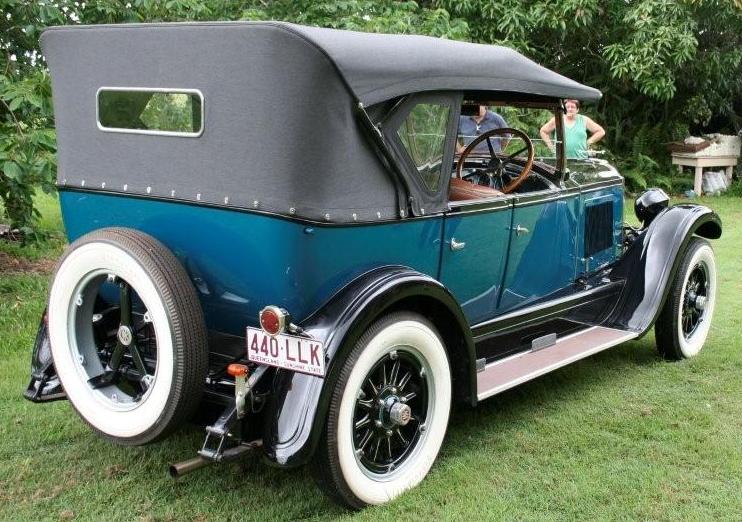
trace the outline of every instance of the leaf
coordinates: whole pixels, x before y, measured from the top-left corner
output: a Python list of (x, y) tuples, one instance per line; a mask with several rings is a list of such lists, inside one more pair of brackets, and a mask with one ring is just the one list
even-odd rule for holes
[(22, 104), (24, 100), (20, 97), (16, 97), (10, 102), (8, 106), (11, 112), (12, 111), (16, 111)]
[(3, 171), (6, 177), (11, 179), (18, 180), (23, 176), (23, 172), (19, 165), (13, 161), (5, 161), (3, 164)]

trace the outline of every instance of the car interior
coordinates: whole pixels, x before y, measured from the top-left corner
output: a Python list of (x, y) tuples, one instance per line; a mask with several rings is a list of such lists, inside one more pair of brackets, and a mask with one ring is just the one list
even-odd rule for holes
[[(539, 134), (540, 127), (555, 116), (555, 112), (546, 108), (482, 100), (465, 100), (461, 108), (456, 148), (449, 191), (449, 201), (455, 202), (497, 197), (507, 194), (523, 194), (558, 189), (560, 180), (557, 173), (555, 152), (546, 144)], [(557, 142), (553, 135), (550, 140), (553, 148)]]

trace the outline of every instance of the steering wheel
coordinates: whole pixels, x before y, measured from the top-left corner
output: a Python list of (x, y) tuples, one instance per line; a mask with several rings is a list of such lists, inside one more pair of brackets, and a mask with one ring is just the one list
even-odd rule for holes
[[(464, 150), (461, 154), (456, 167), (456, 178), (462, 179), (462, 170), (467, 158), (480, 143), (486, 141), (491, 156), (486, 168), (476, 171), (487, 175), (490, 180), (490, 187), (497, 188), (497, 180), (500, 180), (500, 191), (507, 194), (516, 189), (530, 175), (535, 153), (534, 146), (528, 135), (518, 129), (510, 128), (499, 128), (485, 132), (473, 140)], [(497, 136), (509, 139), (514, 136), (524, 140), (525, 146), (514, 153), (509, 155), (495, 152), (491, 138)], [(520, 174), (505, 186), (503, 180), (506, 165), (511, 162), (517, 156), (527, 151), (527, 160)]]

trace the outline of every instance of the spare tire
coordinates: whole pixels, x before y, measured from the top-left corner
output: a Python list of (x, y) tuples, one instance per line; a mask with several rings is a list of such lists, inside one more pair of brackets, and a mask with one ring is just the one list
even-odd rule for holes
[(208, 367), (207, 332), (197, 294), (185, 270), (170, 250), (151, 236), (126, 228), (106, 228), (84, 235), (70, 246), (57, 264), (50, 292), (48, 312), (50, 342), (56, 370), (71, 403), (83, 420), (102, 436), (120, 444), (141, 445), (161, 439), (192, 414), (199, 403)]

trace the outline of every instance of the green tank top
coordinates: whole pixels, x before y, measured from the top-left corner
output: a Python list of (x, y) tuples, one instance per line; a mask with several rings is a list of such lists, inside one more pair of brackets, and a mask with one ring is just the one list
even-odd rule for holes
[(587, 150), (587, 133), (584, 115), (577, 114), (573, 127), (568, 126), (566, 121), (564, 121), (565, 149), (566, 158), (571, 159), (584, 159), (588, 157)]

